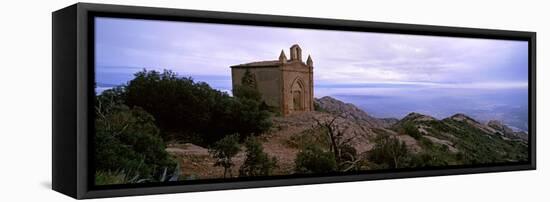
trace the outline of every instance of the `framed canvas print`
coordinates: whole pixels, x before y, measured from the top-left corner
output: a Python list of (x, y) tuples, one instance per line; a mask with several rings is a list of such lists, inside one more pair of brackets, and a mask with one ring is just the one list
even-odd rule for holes
[(79, 3), (53, 12), (53, 189), (76, 198), (88, 198), (324, 183), (459, 174), (527, 170), (535, 169), (535, 64), (535, 32), (527, 32), (356, 21), (126, 6)]

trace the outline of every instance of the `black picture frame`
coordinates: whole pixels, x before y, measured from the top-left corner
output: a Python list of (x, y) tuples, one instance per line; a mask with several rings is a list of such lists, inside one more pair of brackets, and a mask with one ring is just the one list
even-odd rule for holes
[[(78, 3), (52, 13), (52, 76), (52, 107), (53, 111), (52, 136), (52, 189), (77, 199), (122, 196), (218, 190), (326, 183), (432, 176), (527, 170), (536, 170), (536, 32), (530, 32), (435, 26), (343, 20), (236, 13), (143, 7), (82, 3)], [(94, 62), (93, 37), (94, 31), (93, 20), (95, 16), (197, 22), (248, 25), (337, 30), (443, 36), (517, 40), (527, 41), (529, 54), (529, 93), (529, 162), (524, 162), (469, 166), (457, 166), (446, 168), (435, 168), (388, 170), (361, 173), (306, 176), (251, 178), (235, 180), (214, 180), (191, 183), (180, 182), (176, 183), (99, 186), (93, 185), (94, 170), (93, 163), (93, 148), (94, 120), (93, 116), (94, 88)]]

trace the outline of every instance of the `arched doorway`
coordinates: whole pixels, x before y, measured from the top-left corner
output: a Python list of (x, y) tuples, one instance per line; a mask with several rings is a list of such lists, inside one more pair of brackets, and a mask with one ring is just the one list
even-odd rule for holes
[(305, 107), (304, 105), (305, 101), (305, 97), (303, 81), (299, 78), (296, 78), (292, 84), (290, 93), (290, 97), (289, 104), (290, 112), (297, 111), (304, 111)]

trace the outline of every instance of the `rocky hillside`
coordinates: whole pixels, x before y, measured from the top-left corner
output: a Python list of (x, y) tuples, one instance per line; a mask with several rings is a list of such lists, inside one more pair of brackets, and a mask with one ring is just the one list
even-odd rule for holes
[(487, 124), (483, 124), (470, 117), (463, 114), (456, 114), (450, 117), (440, 120), (434, 118), (429, 116), (416, 113), (410, 113), (391, 128), (398, 133), (406, 133), (420, 141), (424, 150), (429, 150), (430, 143), (441, 146), (443, 151), (456, 154), (449, 159), (450, 163), (454, 161), (464, 163), (489, 163), (493, 162), (522, 161), (527, 160), (527, 144), (526, 139), (519, 138), (520, 135), (493, 121)]
[[(270, 156), (277, 158), (278, 167), (273, 174), (278, 175), (286, 175), (295, 173), (295, 162), (297, 154), (307, 146), (313, 144), (327, 146), (327, 129), (319, 126), (326, 123), (333, 122), (331, 128), (344, 134), (343, 139), (350, 139), (350, 145), (357, 153), (357, 158), (367, 158), (377, 145), (376, 140), (380, 137), (386, 136), (395, 138), (405, 145), (409, 153), (400, 160), (402, 165), (413, 167), (478, 164), (482, 163), (513, 162), (527, 160), (527, 134), (514, 131), (498, 121), (491, 121), (485, 125), (464, 114), (456, 114), (450, 117), (440, 120), (430, 116), (412, 112), (400, 120), (396, 119), (377, 119), (352, 104), (346, 103), (330, 97), (315, 99), (316, 111), (293, 114), (285, 117), (272, 117), (273, 126), (269, 132), (260, 135), (264, 151)], [(190, 178), (219, 178), (222, 172), (220, 168), (214, 166), (215, 161), (208, 153), (207, 149), (186, 143), (168, 145), (168, 151), (179, 160), (184, 176)], [(234, 159), (236, 170), (242, 164), (245, 154), (242, 150)], [(365, 160), (367, 169), (388, 168), (383, 165), (378, 165)]]
[(390, 128), (398, 122), (400, 121), (399, 119), (395, 118), (381, 118), (377, 119), (379, 120), (384, 128)]
[[(273, 126), (270, 131), (260, 136), (264, 151), (273, 157), (277, 157), (278, 167), (273, 174), (286, 175), (294, 173), (296, 154), (308, 144), (326, 144), (326, 137), (321, 133), (325, 132), (317, 126), (320, 123), (325, 123), (334, 120), (335, 125), (346, 134), (344, 138), (354, 138), (350, 145), (355, 148), (357, 152), (363, 153), (373, 148), (372, 138), (376, 137), (381, 132), (393, 133), (390, 130), (373, 128), (365, 121), (343, 116), (339, 116), (326, 112), (313, 111), (290, 115), (285, 117), (272, 117)], [(223, 169), (214, 166), (216, 160), (210, 156), (207, 149), (187, 143), (183, 144), (172, 144), (168, 145), (167, 151), (179, 160), (183, 176), (190, 179), (205, 179), (218, 178), (222, 177)], [(235, 156), (233, 160), (236, 168), (242, 165), (245, 157), (244, 147), (241, 152)]]
[(498, 134), (511, 139), (519, 139), (525, 141), (529, 140), (528, 139), (528, 134), (522, 131), (518, 132), (513, 131), (512, 129), (507, 126), (503, 124), (499, 121), (495, 120), (492, 120), (487, 123), (487, 126), (495, 130)]
[[(294, 173), (296, 154), (308, 144), (326, 144), (326, 137), (323, 129), (319, 127), (319, 124), (327, 123), (334, 120), (334, 127), (345, 134), (343, 138), (354, 139), (350, 143), (353, 148), (359, 153), (364, 153), (372, 149), (374, 145), (372, 139), (382, 134), (397, 136), (395, 132), (384, 128), (380, 121), (351, 104), (347, 104), (330, 97), (315, 100), (318, 105), (318, 111), (298, 113), (283, 117), (272, 117), (272, 121), (273, 125), (270, 131), (259, 136), (262, 141), (264, 151), (270, 155), (277, 158), (278, 166), (274, 174), (286, 175)], [(186, 178), (197, 179), (220, 178), (222, 172), (220, 168), (214, 166), (215, 160), (209, 156), (207, 148), (203, 148), (198, 146), (186, 143), (168, 145), (167, 151), (180, 161), (182, 173)], [(406, 142), (411, 149), (418, 147), (413, 139), (406, 135), (401, 135), (401, 139)], [(244, 149), (234, 159), (235, 167), (238, 168), (244, 160)]]

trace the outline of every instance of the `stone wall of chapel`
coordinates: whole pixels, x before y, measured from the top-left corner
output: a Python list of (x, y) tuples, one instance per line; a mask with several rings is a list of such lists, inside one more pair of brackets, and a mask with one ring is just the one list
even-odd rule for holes
[(300, 62), (290, 62), (283, 65), (282, 70), (283, 86), (282, 91), (283, 115), (291, 114), (292, 112), (293, 95), (291, 94), (292, 86), (297, 78), (301, 79), (303, 86), (303, 111), (313, 111), (313, 97), (311, 75), (309, 67)]
[[(269, 106), (279, 108), (281, 101), (281, 76), (280, 71), (278, 67), (269, 67), (271, 68), (264, 67), (259, 68), (248, 68), (249, 70), (255, 77), (257, 85), (259, 91), (262, 95), (262, 100)], [(232, 68), (232, 82), (233, 90), (237, 85), (241, 85), (242, 78), (246, 72), (246, 68)]]

